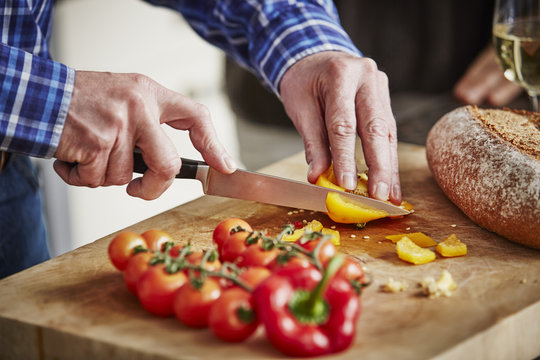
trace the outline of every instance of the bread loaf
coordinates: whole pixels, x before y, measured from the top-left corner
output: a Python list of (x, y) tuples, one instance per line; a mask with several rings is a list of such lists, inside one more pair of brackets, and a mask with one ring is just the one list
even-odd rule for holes
[(475, 223), (512, 241), (540, 249), (540, 114), (523, 111), (483, 109), (472, 106), (466, 106), (454, 110), (441, 118), (429, 132), (426, 145), (427, 160), (431, 171), (439, 186), (451, 201), (456, 205)]

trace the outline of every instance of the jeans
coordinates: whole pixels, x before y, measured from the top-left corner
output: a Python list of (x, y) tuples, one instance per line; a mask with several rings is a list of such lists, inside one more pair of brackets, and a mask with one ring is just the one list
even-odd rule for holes
[(41, 201), (38, 178), (35, 169), (27, 156), (12, 154), (5, 168), (0, 174), (0, 279), (44, 261), (50, 258), (46, 240), (46, 231), (42, 216)]

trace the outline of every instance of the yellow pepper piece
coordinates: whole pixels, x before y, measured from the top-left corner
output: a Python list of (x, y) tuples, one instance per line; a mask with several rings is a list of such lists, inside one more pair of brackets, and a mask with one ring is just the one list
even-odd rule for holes
[(441, 255), (445, 257), (451, 257), (462, 256), (467, 254), (467, 246), (457, 238), (455, 234), (451, 234), (450, 236), (436, 246), (436, 251)]
[(414, 243), (412, 240), (407, 237), (403, 237), (397, 242), (396, 246), (397, 254), (400, 259), (414, 264), (416, 265), (423, 264), (433, 261), (436, 257), (436, 255), (432, 250), (422, 248)]
[(293, 234), (287, 235), (283, 235), (282, 239), (283, 241), (294, 242), (298, 240), (305, 232), (304, 228), (300, 228), (302, 229), (298, 229), (294, 230)]
[(331, 236), (330, 240), (334, 245), (339, 246), (340, 244), (340, 235), (339, 231), (327, 228), (323, 228), (321, 232), (322, 232), (323, 235), (327, 235)]
[(294, 234), (286, 235), (282, 236), (282, 240), (290, 242), (294, 242), (298, 240), (304, 234), (306, 230), (308, 230), (312, 232), (321, 232), (323, 229), (323, 225), (317, 220), (312, 220), (312, 221), (302, 228), (301, 229), (297, 229), (292, 233)]
[(326, 205), (328, 212), (328, 216), (334, 221), (338, 223), (364, 223), (381, 218), (387, 217), (388, 213), (385, 211), (366, 207), (359, 203), (349, 199), (336, 192), (328, 192), (326, 200)]
[(331, 167), (318, 177), (317, 182), (316, 180), (316, 185), (340, 191), (345, 191), (345, 188), (339, 186), (334, 182), (336, 181), (334, 175), (333, 171), (333, 167), (331, 165)]
[(433, 239), (421, 232), (413, 232), (415, 233), (410, 233), (393, 235), (389, 235), (384, 238), (391, 240), (393, 243), (397, 243), (402, 237), (407, 237), (411, 240), (417, 245), (423, 248), (428, 247), (435, 246), (438, 244)]
[(304, 228), (306, 230), (308, 230), (314, 232), (318, 232), (322, 231), (323, 227), (322, 223), (317, 220), (313, 220), (307, 224)]

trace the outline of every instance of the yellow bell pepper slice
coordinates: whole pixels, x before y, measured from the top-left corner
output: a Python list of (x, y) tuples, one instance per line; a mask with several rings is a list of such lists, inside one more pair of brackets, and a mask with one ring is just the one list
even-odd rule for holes
[(464, 243), (459, 240), (455, 234), (451, 234), (450, 236), (436, 246), (436, 250), (441, 256), (446, 257), (451, 257), (462, 256), (467, 254), (467, 247)]
[(415, 232), (413, 233), (399, 234), (386, 236), (385, 238), (390, 240), (394, 243), (397, 243), (402, 237), (407, 237), (411, 240), (417, 245), (423, 248), (428, 247), (435, 246), (438, 244), (433, 239), (421, 232)]
[(330, 166), (330, 168), (324, 172), (324, 173), (319, 176), (316, 182), (316, 185), (340, 191), (345, 191), (345, 188), (341, 187), (334, 183), (336, 182), (332, 166)]
[(340, 244), (340, 235), (339, 231), (332, 229), (327, 228), (323, 228), (321, 231), (323, 235), (327, 235), (331, 236), (330, 240), (334, 245), (339, 246)]
[(293, 234), (287, 235), (282, 236), (282, 240), (286, 241), (291, 242), (297, 241), (300, 237), (302, 237), (306, 230), (308, 230), (312, 232), (321, 232), (323, 229), (323, 225), (317, 220), (313, 220), (310, 222), (305, 226), (303, 228), (294, 230)]
[(398, 257), (402, 260), (412, 263), (416, 265), (423, 264), (433, 261), (436, 257), (436, 254), (432, 250), (422, 248), (414, 243), (412, 240), (407, 237), (403, 237), (396, 243), (396, 249)]
[(328, 212), (328, 216), (334, 221), (340, 223), (348, 223), (352, 224), (357, 223), (363, 223), (382, 218), (387, 217), (388, 213), (385, 211), (366, 207), (361, 204), (350, 199), (336, 192), (328, 192), (326, 200), (326, 205)]

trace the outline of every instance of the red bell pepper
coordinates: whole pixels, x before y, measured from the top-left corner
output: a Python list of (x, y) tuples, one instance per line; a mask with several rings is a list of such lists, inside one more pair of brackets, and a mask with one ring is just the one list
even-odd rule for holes
[(334, 275), (343, 263), (343, 256), (335, 256), (329, 263), (324, 275), (313, 266), (307, 267), (292, 266), (279, 269), (256, 288), (254, 292), (254, 298), (257, 312), (265, 328), (268, 340), (279, 350), (288, 356), (316, 356), (341, 351), (349, 347), (354, 340), (357, 320), (360, 313), (360, 298), (352, 286), (346, 279)]

